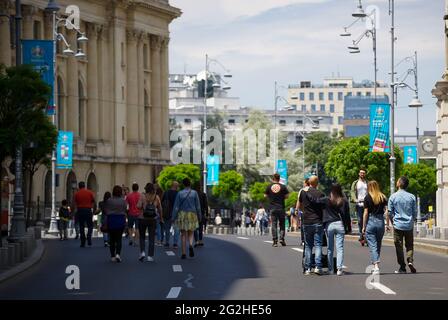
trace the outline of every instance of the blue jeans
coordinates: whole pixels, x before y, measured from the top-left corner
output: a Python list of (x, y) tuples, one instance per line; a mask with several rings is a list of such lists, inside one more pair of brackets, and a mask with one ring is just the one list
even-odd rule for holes
[(313, 248), (315, 245), (315, 264), (318, 269), (322, 269), (322, 250), (323, 228), (323, 224), (313, 224), (311, 225), (304, 225), (305, 241), (305, 269), (311, 269), (313, 265), (312, 256)]
[(84, 208), (79, 208), (77, 212), (79, 224), (80, 233), (81, 245), (84, 245), (86, 241), (85, 226), (88, 230), (87, 235), (87, 240), (89, 244), (91, 243), (93, 227), (93, 218), (92, 209)]
[[(172, 222), (171, 220), (167, 219), (164, 223), (165, 244), (165, 245), (169, 244), (171, 235), (170, 230), (171, 230)], [(178, 245), (179, 234), (179, 230), (175, 227), (173, 225), (174, 230), (173, 241), (173, 245)]]
[(331, 223), (327, 227), (327, 232), (328, 248), (327, 252), (328, 258), (328, 271), (333, 273), (334, 268), (333, 264), (334, 248), (334, 242), (335, 244), (334, 238), (336, 237), (337, 264), (337, 269), (342, 269), (343, 265), (344, 249), (344, 242), (345, 230), (342, 221), (336, 221)]
[(374, 215), (369, 215), (368, 220), (366, 227), (366, 239), (370, 250), (371, 260), (372, 264), (379, 263), (380, 261), (380, 256), (382, 241), (385, 231), (384, 219), (383, 216), (378, 217), (372, 216)]
[(158, 218), (156, 225), (156, 237), (157, 241), (162, 242), (164, 241), (164, 231), (163, 233), (164, 227), (164, 223), (161, 223), (159, 219)]
[(364, 207), (357, 204), (356, 207), (357, 218), (358, 220), (359, 236), (360, 240), (362, 236), (363, 220)]

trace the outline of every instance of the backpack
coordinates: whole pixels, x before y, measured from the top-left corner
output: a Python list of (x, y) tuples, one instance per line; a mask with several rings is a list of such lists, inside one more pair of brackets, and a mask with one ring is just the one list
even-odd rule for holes
[(157, 210), (155, 204), (154, 206), (154, 202), (147, 202), (143, 210), (143, 217), (147, 219), (153, 219), (157, 218)]

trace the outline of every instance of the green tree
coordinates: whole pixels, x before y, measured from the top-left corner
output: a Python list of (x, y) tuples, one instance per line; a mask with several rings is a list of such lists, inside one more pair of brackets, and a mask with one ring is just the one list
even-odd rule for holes
[(157, 179), (157, 183), (160, 185), (163, 190), (168, 190), (171, 186), (172, 181), (178, 181), (180, 184), (184, 178), (189, 178), (193, 185), (201, 180), (201, 175), (200, 170), (197, 165), (189, 164), (177, 164), (179, 165), (165, 167), (160, 173)]
[(285, 201), (285, 209), (289, 211), (290, 208), (295, 208), (297, 201), (298, 196), (298, 192), (291, 192), (288, 197)]
[[(389, 176), (389, 154), (385, 153), (377, 153), (369, 152), (369, 136), (360, 136), (360, 137), (344, 139), (334, 146), (329, 155), (328, 160), (325, 166), (325, 170), (329, 177), (333, 178), (347, 190), (349, 190), (352, 182), (358, 178), (359, 169), (364, 168), (367, 172), (367, 178), (370, 180), (376, 180), (380, 185), (383, 191), (388, 195), (390, 191)], [(403, 158), (402, 151), (397, 147), (395, 148), (396, 162), (396, 172), (399, 173), (403, 165)]]
[(249, 191), (249, 196), (251, 200), (253, 206), (257, 206), (261, 203), (266, 204), (267, 200), (264, 195), (267, 187), (268, 187), (269, 183), (270, 182), (255, 182), (254, 184), (250, 186)]
[(426, 164), (422, 163), (416, 164), (404, 164), (401, 174), (409, 179), (409, 186), (407, 191), (415, 195), (417, 195), (421, 198), (425, 198), (429, 197), (434, 196), (437, 190), (436, 177), (436, 170)]
[(233, 207), (236, 202), (241, 199), (241, 192), (243, 187), (244, 181), (243, 176), (234, 170), (230, 170), (219, 175), (219, 181), (218, 185), (213, 186), (212, 190), (212, 194), (217, 197), (229, 206)]

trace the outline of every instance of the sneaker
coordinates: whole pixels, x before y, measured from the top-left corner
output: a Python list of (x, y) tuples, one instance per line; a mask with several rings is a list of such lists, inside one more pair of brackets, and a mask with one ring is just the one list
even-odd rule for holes
[(143, 262), (145, 257), (145, 252), (141, 252), (139, 259), (139, 261)]
[(374, 267), (372, 270), (372, 274), (375, 275), (379, 275), (380, 273), (380, 271), (379, 267)]
[(181, 259), (186, 259), (186, 255), (184, 254), (182, 254), (181, 257)]
[(344, 272), (342, 269), (338, 269), (337, 272), (337, 276), (341, 276), (345, 273)]
[(408, 266), (410, 268), (411, 272), (415, 274), (417, 271), (413, 265), (413, 263), (409, 263)]
[(278, 247), (278, 245), (277, 241), (274, 241), (272, 245), (274, 247)]
[(200, 244), (199, 243), (195, 243), (194, 246), (194, 248), (198, 247)]
[(108, 242), (104, 242), (104, 247), (109, 247), (109, 243)]
[(314, 274), (318, 275), (322, 275), (322, 270), (316, 267), (314, 270)]
[(280, 241), (280, 243), (282, 246), (286, 246), (286, 244), (285, 240), (281, 240), (283, 241)]
[(189, 249), (189, 255), (190, 257), (194, 257), (194, 251), (193, 247), (190, 246)]
[(395, 271), (394, 273), (397, 274), (406, 274), (407, 273), (406, 269), (404, 269), (400, 268), (400, 269)]
[(88, 240), (88, 246), (92, 246), (92, 240)]
[(131, 241), (133, 240), (129, 241), (129, 246), (132, 246), (133, 245), (133, 241)]
[(121, 262), (121, 258), (119, 254), (117, 254), (115, 258), (116, 258), (116, 262), (119, 262), (117, 263)]
[(65, 239), (61, 238), (58, 240), (62, 241)]
[(148, 256), (147, 259), (148, 262), (154, 262), (154, 258), (150, 256)]
[(311, 269), (307, 269), (304, 274), (305, 275), (311, 275)]
[(111, 261), (114, 262), (116, 262), (116, 257), (111, 257)]

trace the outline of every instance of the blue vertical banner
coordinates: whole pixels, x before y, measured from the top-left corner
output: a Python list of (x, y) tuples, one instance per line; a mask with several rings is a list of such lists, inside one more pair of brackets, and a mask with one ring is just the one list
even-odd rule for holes
[(280, 175), (280, 183), (287, 185), (288, 183), (288, 173), (287, 160), (277, 160), (276, 168), (276, 172)]
[(56, 167), (59, 169), (72, 169), (73, 151), (73, 132), (59, 131), (58, 136), (57, 150)]
[(404, 164), (416, 164), (418, 163), (417, 150), (417, 146), (405, 146), (404, 149)]
[(371, 104), (370, 109), (370, 145), (369, 152), (390, 152), (390, 141), (389, 137), (390, 131), (390, 104)]
[(53, 40), (22, 40), (23, 60), (23, 64), (28, 64), (33, 65), (35, 70), (40, 73), (42, 78), (51, 88), (51, 93), (49, 101), (47, 107), (46, 115), (55, 115), (55, 107), (53, 94), (54, 86), (54, 79), (53, 56)]
[(219, 181), (220, 160), (219, 156), (215, 155), (209, 155), (207, 158), (207, 185), (218, 185)]

